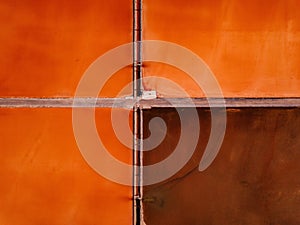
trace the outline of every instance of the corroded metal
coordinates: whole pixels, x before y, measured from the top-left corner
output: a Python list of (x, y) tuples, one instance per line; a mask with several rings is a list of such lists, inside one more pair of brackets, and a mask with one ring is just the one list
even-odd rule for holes
[[(227, 109), (227, 129), (224, 141), (218, 156), (208, 169), (202, 172), (198, 171), (198, 165), (208, 140), (210, 132), (210, 110), (198, 107), (201, 131), (197, 147), (191, 159), (179, 172), (169, 179), (161, 183), (144, 187), (144, 217), (147, 225), (159, 225), (206, 224), (219, 225), (244, 224), (248, 225), (283, 224), (295, 225), (300, 224), (300, 166), (299, 162), (300, 156), (300, 108), (294, 108), (242, 108)], [(180, 125), (180, 120), (175, 109), (169, 108), (167, 109), (153, 109), (145, 110), (144, 117), (144, 129), (145, 137), (149, 136), (148, 124), (151, 119), (157, 117), (164, 119), (168, 129), (165, 138), (159, 146), (151, 151), (144, 154), (144, 165), (153, 164), (167, 158), (174, 149), (180, 136), (181, 126), (193, 127), (193, 123)], [(190, 108), (183, 108), (188, 114)]]

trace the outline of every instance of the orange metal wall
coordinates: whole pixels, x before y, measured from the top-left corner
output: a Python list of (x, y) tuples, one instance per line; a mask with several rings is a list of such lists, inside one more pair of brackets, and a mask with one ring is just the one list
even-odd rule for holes
[[(215, 74), (226, 97), (293, 97), (300, 96), (300, 29), (299, 0), (279, 0), (267, 1), (253, 0), (249, 1), (231, 0), (189, 0), (185, 1), (177, 0), (144, 0), (144, 39), (156, 39), (174, 42), (190, 49), (203, 59)], [(145, 75), (162, 75), (175, 81), (185, 88), (191, 96), (204, 96), (184, 73), (164, 65), (158, 64), (147, 64), (145, 68)], [(148, 88), (153, 89), (155, 88), (166, 96), (176, 96), (176, 90), (170, 89), (159, 82), (152, 81), (147, 84)]]
[[(300, 18), (297, 0), (250, 1), (230, 0), (186, 0), (144, 0), (143, 33), (144, 39), (156, 39), (173, 42), (189, 48), (200, 56), (209, 65), (219, 82), (226, 97), (291, 97), (300, 96)], [(0, 164), (0, 223), (5, 224), (37, 225), (42, 224), (132, 224), (132, 214), (131, 187), (125, 187), (108, 181), (97, 174), (86, 164), (79, 152), (72, 131), (72, 109), (6, 109), (0, 108), (0, 147), (1, 151)], [(108, 0), (58, 0), (44, 1), (28, 0), (20, 1), (2, 0), (0, 4), (0, 69), (0, 97), (72, 97), (83, 73), (96, 58), (113, 48), (132, 40), (132, 1)], [(203, 96), (201, 90), (181, 71), (173, 67), (156, 63), (145, 63), (144, 68), (144, 76), (159, 75), (175, 80), (189, 92), (191, 96), (198, 97)], [(100, 109), (96, 115), (99, 132), (106, 145), (111, 146), (112, 154), (126, 162), (131, 162), (131, 153), (115, 139), (110, 123), (110, 114), (108, 109)], [(127, 67), (115, 74), (99, 95), (113, 97), (131, 78), (131, 68)], [(172, 88), (154, 80), (145, 84), (147, 89), (155, 89), (163, 96), (176, 96), (178, 92)]]
[[(0, 96), (29, 96), (42, 97), (65, 96), (73, 96), (76, 87), (81, 77), (90, 64), (97, 58), (109, 50), (122, 44), (132, 41), (132, 5), (131, 1), (78, 0), (74, 1), (64, 0), (38, 1), (33, 0), (17, 1), (3, 0), (0, 4), (0, 23), (1, 27), (0, 38), (0, 51), (1, 49), (0, 62), (1, 67), (0, 76)], [(115, 84), (130, 81), (131, 77), (131, 72), (127, 70), (119, 75)], [(105, 92), (102, 96), (112, 96), (111, 92)]]
[[(82, 157), (75, 141), (72, 128), (72, 109), (0, 109), (0, 142), (1, 146), (0, 169), (0, 224), (36, 225), (41, 224), (122, 224), (126, 225), (131, 224), (132, 214), (131, 188), (110, 182), (91, 169)], [(97, 122), (100, 138), (107, 140), (103, 142), (111, 149), (114, 156), (127, 163), (131, 163), (131, 155), (130, 151), (118, 143), (117, 139), (112, 134), (112, 128), (110, 124), (110, 109), (100, 109), (96, 111)]]
[[(72, 109), (8, 109), (0, 108), (0, 178), (0, 224), (36, 225), (41, 224), (105, 224), (109, 225), (122, 224), (127, 225), (132, 223), (132, 193), (131, 188), (116, 184), (107, 180), (100, 176), (89, 167), (82, 157), (76, 144), (72, 129)], [(131, 1), (66, 0), (37, 1), (33, 0), (17, 1), (4, 0), (0, 2), (0, 51), (0, 97), (72, 97), (79, 80), (89, 65), (98, 57), (114, 47), (132, 41), (132, 5)], [(117, 141), (111, 127), (109, 109), (99, 109), (96, 113), (96, 118), (99, 134), (114, 156), (126, 162), (131, 164), (131, 152)], [(115, 96), (123, 85), (131, 80), (131, 68), (125, 68), (111, 78), (100, 94), (102, 96)]]

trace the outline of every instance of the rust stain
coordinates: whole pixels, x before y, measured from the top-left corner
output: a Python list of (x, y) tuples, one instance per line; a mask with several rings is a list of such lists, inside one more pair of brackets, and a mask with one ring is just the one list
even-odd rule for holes
[[(174, 225), (189, 224), (247, 224), (251, 225), (278, 224), (288, 224), (295, 225), (300, 223), (300, 199), (299, 195), (300, 183), (299, 177), (300, 169), (299, 163), (300, 153), (299, 129), (300, 125), (300, 109), (287, 110), (283, 109), (259, 108), (254, 109), (245, 108), (238, 111), (228, 111), (227, 129), (224, 141), (218, 156), (209, 168), (202, 172), (198, 172), (198, 165), (207, 142), (210, 130), (210, 113), (202, 109), (198, 109), (201, 130), (198, 144), (194, 155), (184, 168), (168, 180), (156, 185), (144, 187), (144, 216), (146, 224), (151, 225), (170, 224)], [(166, 138), (156, 149), (144, 155), (145, 164), (152, 164), (165, 158), (173, 151), (180, 134), (180, 121), (174, 109), (153, 109), (146, 112), (144, 116), (145, 122), (145, 129), (147, 129), (147, 121), (156, 116), (162, 117), (168, 126)], [(183, 126), (194, 126), (191, 124), (183, 124)]]

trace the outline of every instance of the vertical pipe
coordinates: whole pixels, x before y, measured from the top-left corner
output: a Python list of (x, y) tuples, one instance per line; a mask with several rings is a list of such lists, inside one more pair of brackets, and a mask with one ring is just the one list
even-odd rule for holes
[(140, 170), (140, 151), (139, 130), (140, 126), (139, 119), (139, 109), (136, 107), (134, 107), (133, 112), (133, 142), (133, 215), (133, 219), (134, 225), (140, 225), (141, 217), (141, 200), (140, 177), (141, 179)]
[[(133, 108), (133, 221), (134, 225), (140, 225), (142, 220), (142, 164), (142, 139), (141, 134), (143, 124), (142, 117), (142, 113), (137, 103)], [(142, 94), (142, 43), (141, 45), (142, 37), (142, 0), (133, 0), (133, 98), (136, 99), (140, 98)]]
[(141, 82), (142, 76), (142, 0), (133, 0), (133, 96), (136, 97), (141, 96), (142, 88), (142, 80)]
[(143, 209), (143, 201), (142, 203), (143, 195), (143, 165), (144, 167), (143, 160), (143, 123), (144, 125), (143, 118), (143, 110), (141, 107), (139, 111), (140, 130), (139, 140), (140, 140), (139, 162), (139, 175), (140, 173), (139, 180), (140, 178), (139, 183), (140, 201), (140, 220), (142, 224), (142, 225), (144, 224)]

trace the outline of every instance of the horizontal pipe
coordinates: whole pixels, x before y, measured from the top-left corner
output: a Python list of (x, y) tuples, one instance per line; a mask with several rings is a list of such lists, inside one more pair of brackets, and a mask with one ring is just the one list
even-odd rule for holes
[(76, 104), (73, 104), (74, 98), (0, 98), (0, 108), (89, 108), (93, 107), (98, 108), (122, 108), (129, 109), (136, 107), (144, 109), (153, 108), (187, 107), (197, 107), (201, 108), (218, 107), (222, 107), (225, 99), (225, 106), (229, 108), (260, 107), (281, 107), (285, 108), (296, 107), (300, 107), (300, 98), (240, 98), (210, 99), (210, 106), (206, 98), (159, 98), (147, 100), (135, 100), (131, 98), (76, 98)]

